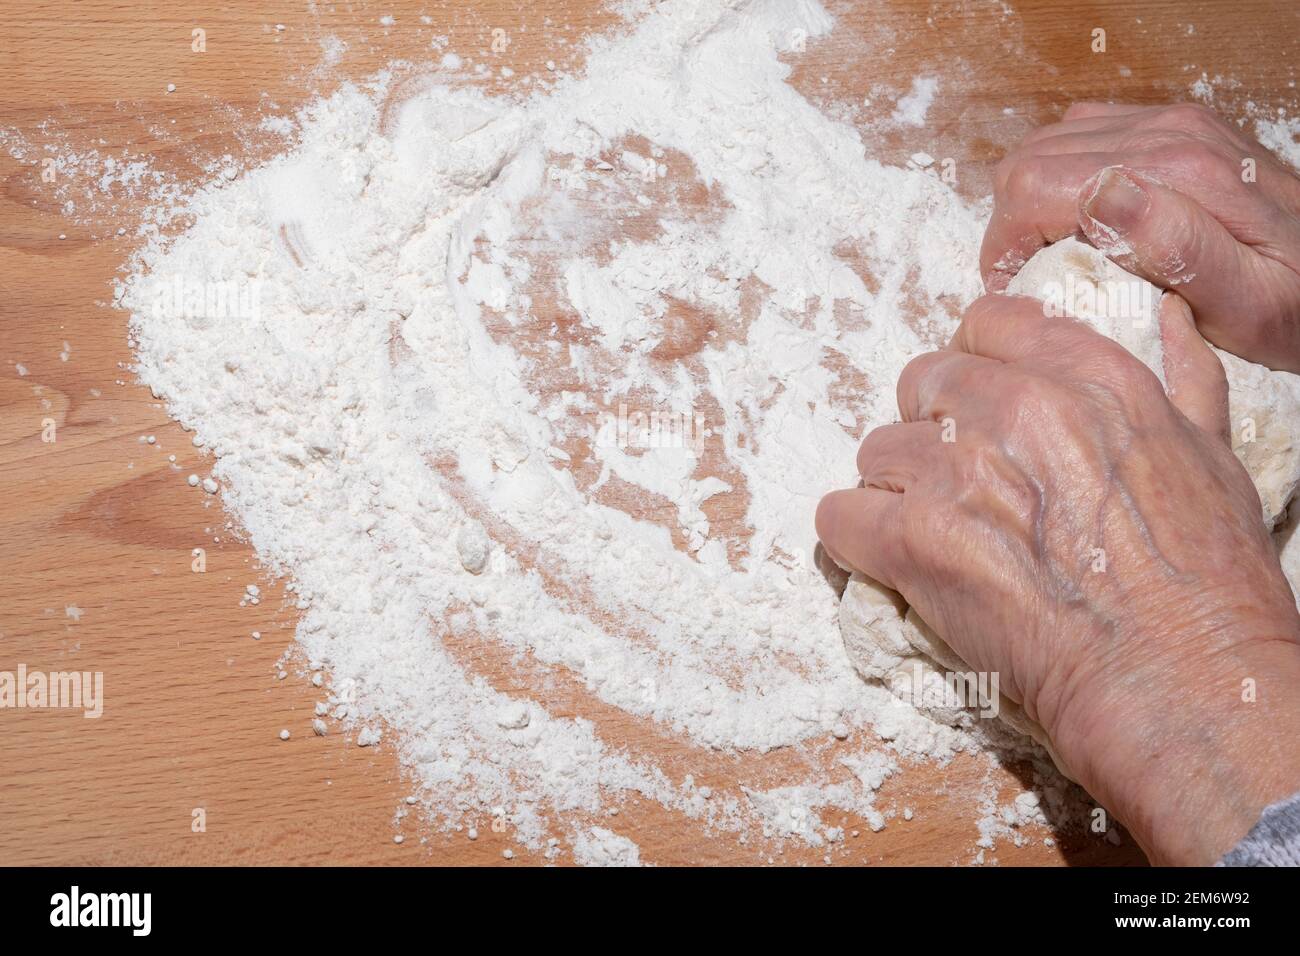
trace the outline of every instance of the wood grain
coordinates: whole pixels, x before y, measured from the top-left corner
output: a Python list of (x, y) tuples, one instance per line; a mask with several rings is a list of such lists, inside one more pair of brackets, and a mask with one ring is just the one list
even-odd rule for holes
[[(275, 147), (272, 138), (249, 132), (249, 117), (286, 110), (347, 77), (364, 77), (396, 58), (427, 63), (435, 36), (467, 60), (491, 64), (490, 89), (581, 63), (579, 39), (614, 22), (595, 2), (392, 2), (382, 7), (270, 4), (253, 13), (238, 5), (88, 1), (0, 11), (0, 126), (34, 147), (22, 160), (0, 157), (0, 668), (103, 670), (107, 703), (99, 721), (58, 710), (0, 710), (0, 863), (500, 863), (510, 835), (482, 827), (477, 842), (398, 817), (407, 791), (390, 747), (360, 748), (341, 734), (315, 738), (308, 725), (318, 692), (300, 677), (276, 678), (296, 620), (278, 585), (258, 570), (250, 549), (227, 535), (218, 499), (195, 493), (179, 477), (205, 468), (202, 455), (145, 390), (130, 383), (124, 315), (111, 307), (111, 280), (131, 249), (141, 202), (119, 192), (96, 200), (87, 182), (43, 182), (39, 158), (61, 150), (135, 154), (182, 182), (199, 180), (207, 163), (228, 153), (251, 160)], [(1010, 15), (999, 3), (833, 3), (837, 29), (794, 61), (793, 85), (814, 101), (864, 124), (923, 71), (943, 77), (927, 128), (876, 137), (881, 158), (898, 163), (917, 150), (958, 159), (960, 192), (972, 199), (987, 194), (991, 166), (1018, 137), (1080, 98), (1175, 101), (1202, 72), (1234, 81), (1219, 104), (1231, 115), (1245, 103), (1294, 107), (1300, 16), (1294, 3), (1243, 0), (1237, 3), (1021, 2)], [(944, 768), (915, 767), (884, 785), (882, 803), (915, 808), (915, 820), (864, 834), (836, 862), (967, 863), (976, 834), (969, 795), (984, 774), (974, 758)], [(767, 851), (709, 834), (655, 805), (627, 807), (614, 827), (641, 844), (643, 859), (657, 863), (758, 863)], [(994, 855), (1002, 863), (1138, 863), (1140, 852), (1079, 836), (1048, 847), (1038, 832), (1024, 849), (1002, 844)], [(700, 759), (655, 728), (609, 714), (619, 733), (674, 767)], [(504, 683), (527, 679), (489, 656), (477, 664)], [(244, 586), (256, 582), (264, 592), (259, 606), (239, 606)], [(1108, 29), (1108, 53), (1089, 52), (1090, 30)], [(505, 52), (490, 52), (492, 29), (500, 27), (512, 38)], [(336, 64), (322, 68), (331, 36), (346, 44)], [(207, 549), (207, 573), (191, 573), (191, 548)], [(714, 760), (702, 772), (727, 785), (727, 760)], [(778, 862), (818, 862), (821, 854), (791, 849)], [(191, 30), (206, 30), (207, 52), (191, 52)], [(711, 515), (725, 534), (744, 512)], [(64, 209), (69, 184), (92, 198)], [(206, 832), (191, 832), (195, 809), (206, 813)], [(45, 421), (56, 422), (57, 441), (41, 441)], [(815, 759), (796, 747), (777, 762)], [(575, 694), (572, 708), (587, 715), (594, 704)], [(1016, 776), (1008, 770), (996, 779), (1011, 794)]]

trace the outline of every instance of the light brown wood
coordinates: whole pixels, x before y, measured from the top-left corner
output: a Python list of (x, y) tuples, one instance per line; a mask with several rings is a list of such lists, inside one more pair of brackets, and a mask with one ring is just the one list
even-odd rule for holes
[[(276, 663), (291, 640), (295, 619), (277, 583), (258, 571), (249, 548), (226, 535), (218, 501), (187, 489), (165, 457), (175, 453), (182, 474), (202, 470), (203, 458), (145, 390), (130, 382), (124, 315), (111, 308), (110, 282), (129, 251), (138, 204), (117, 195), (82, 226), (69, 221), (35, 159), (17, 160), (0, 155), (0, 667), (104, 671), (107, 702), (102, 720), (54, 710), (0, 710), (0, 863), (499, 863), (510, 836), (483, 827), (479, 841), (394, 819), (406, 792), (391, 747), (360, 749), (341, 734), (315, 738), (308, 728), (316, 689), (296, 677), (276, 680)], [(91, 0), (0, 11), (0, 124), (33, 144), (130, 151), (184, 181), (198, 180), (204, 163), (226, 153), (255, 158), (274, 144), (246, 131), (245, 120), (270, 103), (283, 110), (348, 76), (363, 77), (395, 58), (425, 62), (436, 34), (464, 58), (513, 68), (516, 78), (580, 63), (577, 40), (614, 22), (595, 2), (396, 2), (362, 11), (322, 4), (314, 16), (289, 3), (252, 10), (188, 2), (129, 4)], [(909, 2), (831, 5), (838, 27), (793, 62), (793, 83), (804, 95), (866, 121), (865, 96), (888, 102), (921, 70), (945, 77), (926, 129), (890, 133), (877, 145), (882, 159), (899, 163), (916, 150), (958, 159), (960, 191), (972, 199), (987, 193), (992, 163), (1022, 134), (1081, 98), (1114, 98), (1150, 103), (1182, 99), (1202, 71), (1239, 82), (1221, 104), (1229, 114), (1244, 103), (1294, 107), (1300, 8), (1285, 2), (1019, 3), (1009, 16), (996, 4)], [(962, 758), (946, 769), (919, 766), (884, 784), (882, 804), (914, 807), (916, 818), (871, 835), (866, 828), (836, 862), (947, 863), (969, 861), (976, 836), (970, 794), (983, 773), (975, 760)], [(654, 805), (627, 807), (615, 827), (640, 843), (644, 860), (657, 863), (761, 862), (767, 851), (710, 834)], [(708, 758), (644, 722), (605, 711), (579, 691), (559, 689), (551, 705), (589, 716), (621, 739), (722, 788), (729, 784), (729, 760)], [(1130, 842), (1117, 849), (1080, 835), (1049, 848), (1037, 832), (1022, 850), (1004, 842), (993, 855), (1002, 863), (1133, 863), (1142, 859)], [(474, 666), (505, 686), (527, 682), (529, 674), (476, 648)], [(819, 759), (814, 747), (764, 757), (771, 774)], [(335, 36), (348, 46), (333, 70), (320, 70), (323, 38)], [(742, 507), (722, 500), (714, 525), (734, 532)], [(238, 597), (252, 581), (264, 588), (260, 606), (240, 608)], [(1107, 28), (1108, 53), (1090, 53), (1090, 30)], [(500, 26), (512, 39), (504, 53), (490, 52), (492, 30)], [(779, 862), (817, 862), (822, 854), (792, 848)], [(207, 573), (189, 571), (193, 547), (207, 548)], [(190, 51), (194, 27), (206, 29), (207, 52)], [(206, 812), (206, 833), (191, 833), (193, 810)], [(58, 423), (55, 443), (40, 440), (47, 418)], [(625, 488), (629, 510), (652, 504)]]

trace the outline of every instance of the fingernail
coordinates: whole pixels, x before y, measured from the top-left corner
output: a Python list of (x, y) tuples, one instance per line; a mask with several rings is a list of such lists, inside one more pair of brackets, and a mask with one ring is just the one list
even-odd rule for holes
[(1084, 213), (1097, 224), (1121, 237), (1125, 236), (1137, 226), (1146, 212), (1150, 201), (1145, 191), (1134, 179), (1120, 171), (1118, 167), (1108, 167), (1099, 173), (1095, 187), (1084, 205)]

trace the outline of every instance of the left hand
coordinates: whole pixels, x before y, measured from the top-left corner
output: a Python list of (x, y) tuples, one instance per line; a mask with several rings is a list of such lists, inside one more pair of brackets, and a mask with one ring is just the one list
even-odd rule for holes
[(1176, 292), (1190, 305), (1201, 333), (1218, 347), (1270, 368), (1300, 372), (1300, 179), (1265, 148), (1203, 106), (1192, 104), (1153, 107), (1079, 102), (1067, 110), (1062, 121), (1034, 131), (1000, 163), (995, 177), (993, 214), (981, 249), (981, 269), (988, 291), (999, 292), (1038, 249), (1061, 238), (1080, 234), (1121, 266), (1160, 287)]

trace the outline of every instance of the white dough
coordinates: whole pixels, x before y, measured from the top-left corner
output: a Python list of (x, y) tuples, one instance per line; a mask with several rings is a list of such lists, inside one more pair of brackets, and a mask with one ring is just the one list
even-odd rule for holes
[[(1038, 252), (1009, 284), (1008, 294), (1032, 295), (1056, 307), (1056, 313), (1084, 321), (1121, 344), (1151, 368), (1164, 383), (1163, 356), (1157, 318), (1161, 290), (1121, 269), (1093, 247), (1069, 238)], [(1294, 433), (1300, 429), (1300, 376), (1270, 370), (1216, 349), (1227, 374), (1234, 450), (1256, 484), (1262, 503), (1263, 519), (1270, 529), (1281, 524), (1300, 481), (1300, 445)], [(899, 594), (860, 574), (851, 576), (840, 605), (840, 629), (850, 659), (862, 677), (883, 682), (901, 696), (917, 699), (912, 684), (919, 673), (923, 686), (939, 685), (945, 673), (968, 673), (971, 669), (933, 632)], [(997, 716), (1006, 724), (1044, 744), (1063, 773), (1070, 774), (1047, 744), (1046, 733), (1013, 702), (1000, 696)], [(975, 718), (972, 709), (925, 705), (930, 716), (948, 724), (968, 724)], [(1284, 566), (1294, 591), (1300, 574), (1300, 546), (1289, 547)], [(1300, 539), (1279, 529), (1278, 545)]]

